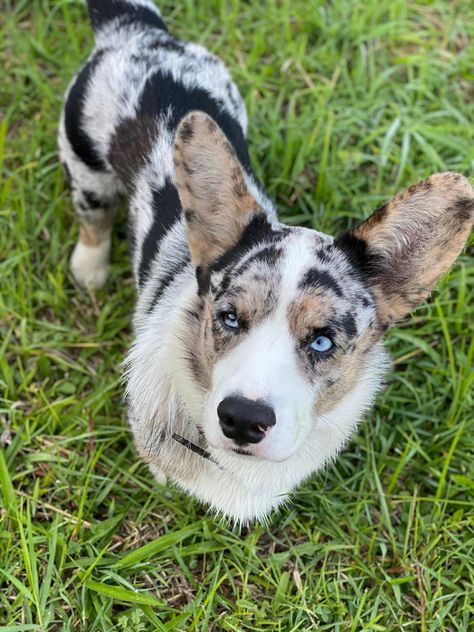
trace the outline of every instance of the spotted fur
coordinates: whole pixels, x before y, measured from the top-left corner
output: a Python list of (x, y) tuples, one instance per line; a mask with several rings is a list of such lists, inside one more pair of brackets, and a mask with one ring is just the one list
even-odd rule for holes
[[(217, 511), (241, 522), (263, 517), (285, 500), (292, 489), (334, 457), (348, 439), (379, 389), (388, 363), (380, 338), (388, 326), (419, 304), (460, 252), (473, 222), (474, 194), (466, 179), (456, 174), (437, 174), (397, 195), (358, 227), (336, 239), (316, 231), (280, 224), (272, 204), (251, 169), (246, 140), (247, 118), (242, 98), (221, 61), (202, 47), (181, 41), (169, 33), (157, 7), (149, 0), (89, 0), (88, 6), (96, 36), (95, 49), (68, 89), (59, 130), (60, 157), (70, 181), (73, 202), (82, 227), (70, 264), (78, 282), (96, 288), (106, 281), (112, 223), (116, 208), (124, 198), (128, 202), (132, 258), (138, 296), (134, 320), (136, 336), (126, 362), (128, 412), (137, 448), (159, 482), (168, 477)], [(216, 409), (225, 398), (238, 396), (273, 409), (276, 422), (262, 431), (264, 440), (242, 446), (223, 434)], [(317, 335), (331, 339), (333, 346), (319, 354), (311, 345)], [(227, 325), (229, 312), (236, 318), (236, 327)]]

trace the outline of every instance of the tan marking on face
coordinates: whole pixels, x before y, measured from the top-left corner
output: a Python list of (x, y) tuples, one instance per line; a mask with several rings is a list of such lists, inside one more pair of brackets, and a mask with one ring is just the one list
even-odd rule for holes
[(202, 304), (201, 308), (197, 310), (197, 317), (190, 317), (190, 328), (194, 335), (192, 345), (188, 352), (188, 357), (189, 365), (194, 376), (201, 387), (205, 390), (211, 389), (211, 373), (216, 357), (212, 336), (212, 304), (208, 297)]
[(330, 318), (334, 313), (334, 309), (335, 305), (334, 301), (328, 293), (323, 291), (313, 290), (306, 293), (293, 301), (290, 305), (288, 311), (288, 320), (290, 332), (294, 336), (296, 340), (302, 340), (313, 331), (319, 328), (327, 325)]
[(350, 352), (339, 351), (332, 360), (330, 369), (325, 376), (323, 370), (320, 379), (324, 386), (318, 397), (316, 405), (316, 415), (322, 415), (329, 412), (353, 390), (358, 383), (365, 364), (367, 360), (365, 355), (369, 348), (375, 344), (380, 337), (380, 331), (374, 328), (369, 328), (360, 335), (355, 342), (353, 347)]
[(218, 126), (206, 114), (194, 112), (185, 117), (178, 127), (174, 149), (174, 161), (176, 181), (180, 200), (185, 213), (187, 228), (187, 236), (193, 262), (197, 266), (204, 267), (227, 251), (237, 242), (245, 227), (255, 212), (260, 210), (256, 202), (247, 187), (242, 168), (228, 140)]
[(360, 376), (362, 367), (362, 359), (360, 354), (346, 354), (344, 353), (337, 365), (337, 369), (332, 369), (331, 374), (335, 377), (327, 379), (332, 384), (323, 388), (318, 397), (316, 404), (316, 415), (323, 415), (331, 411), (339, 402), (343, 400), (356, 385)]
[[(318, 392), (315, 413), (322, 414), (331, 410), (355, 387), (359, 380), (366, 359), (365, 354), (379, 339), (382, 332), (377, 325), (370, 325), (356, 337), (346, 341), (343, 331), (334, 341), (336, 348), (335, 354), (319, 359), (312, 352), (304, 348), (298, 351), (302, 369), (309, 383), (314, 385)], [(334, 298), (323, 290), (308, 290), (291, 304), (288, 311), (289, 328), (296, 341), (303, 340), (319, 328), (328, 327), (337, 322), (336, 304)]]

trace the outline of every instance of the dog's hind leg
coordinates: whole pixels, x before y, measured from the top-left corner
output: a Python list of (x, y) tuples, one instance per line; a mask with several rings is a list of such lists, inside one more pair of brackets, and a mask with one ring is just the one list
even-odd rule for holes
[(80, 223), (79, 236), (71, 257), (71, 270), (78, 283), (87, 288), (94, 289), (102, 287), (107, 280), (111, 246), (111, 235), (114, 218), (122, 198), (123, 188), (115, 173), (106, 164), (98, 168), (94, 165), (89, 166), (74, 150), (65, 132), (64, 119), (61, 120), (59, 136), (60, 158), (71, 188), (73, 205)]
[[(76, 280), (85, 287), (92, 289), (103, 287), (107, 279), (111, 247), (111, 239), (112, 227), (119, 201), (118, 193), (111, 191), (111, 187), (97, 187), (98, 183), (91, 179), (88, 188), (78, 187), (74, 184), (74, 176), (71, 180), (73, 202), (80, 224), (78, 240), (74, 248), (71, 258), (71, 270)], [(89, 186), (93, 183), (97, 186)]]
[(115, 174), (88, 172), (87, 166), (77, 162), (63, 161), (64, 168), (69, 177), (74, 208), (80, 223), (78, 239), (74, 248), (70, 262), (72, 272), (74, 277), (79, 284), (90, 289), (96, 289), (102, 287), (107, 280), (111, 246), (111, 234), (115, 215), (120, 202), (120, 192), (117, 187)]
[(104, 131), (114, 107), (105, 108), (107, 116), (100, 116), (105, 107), (101, 100), (103, 96), (103, 82), (99, 72), (103, 58), (102, 52), (98, 51), (91, 57), (71, 83), (67, 93), (60, 121), (58, 138), (61, 162), (69, 180), (74, 208), (80, 223), (79, 237), (71, 258), (71, 269), (76, 280), (82, 285), (91, 289), (103, 286), (107, 278), (110, 253), (112, 224), (124, 190), (119, 178), (107, 160), (106, 151), (109, 131)]

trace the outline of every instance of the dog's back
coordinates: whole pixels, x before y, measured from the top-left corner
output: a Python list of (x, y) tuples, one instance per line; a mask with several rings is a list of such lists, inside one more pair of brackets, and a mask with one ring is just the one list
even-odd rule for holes
[[(200, 110), (212, 117), (227, 136), (244, 168), (251, 173), (246, 141), (247, 118), (244, 104), (222, 61), (201, 46), (181, 41), (169, 33), (155, 5), (149, 0), (122, 1), (106, 0), (90, 0), (87, 5), (96, 36), (96, 44), (90, 57), (70, 85), (61, 119), (59, 141), (62, 161), (71, 181), (74, 205), (81, 221), (80, 238), (72, 259), (72, 270), (82, 284), (98, 287), (105, 281), (110, 247), (110, 231), (115, 211), (123, 195), (129, 197), (130, 227), (135, 274), (139, 288), (144, 288), (163, 237), (180, 221), (181, 209), (174, 179), (172, 151), (177, 124), (190, 110)], [(182, 268), (187, 258), (183, 256), (178, 267)], [(175, 269), (178, 264), (174, 260), (170, 268)], [(149, 293), (155, 296), (158, 288)]]

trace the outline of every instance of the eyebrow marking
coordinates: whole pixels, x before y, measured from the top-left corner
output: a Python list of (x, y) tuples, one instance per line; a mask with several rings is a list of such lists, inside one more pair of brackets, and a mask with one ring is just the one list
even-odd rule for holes
[(342, 297), (343, 293), (341, 288), (333, 276), (329, 272), (312, 268), (306, 272), (303, 278), (299, 283), (298, 288), (303, 290), (312, 287), (318, 287), (327, 288), (333, 291), (338, 297)]
[(350, 312), (346, 312), (343, 316), (336, 321), (335, 322), (336, 327), (344, 331), (348, 338), (352, 338), (356, 336), (358, 332), (356, 322), (354, 316)]

